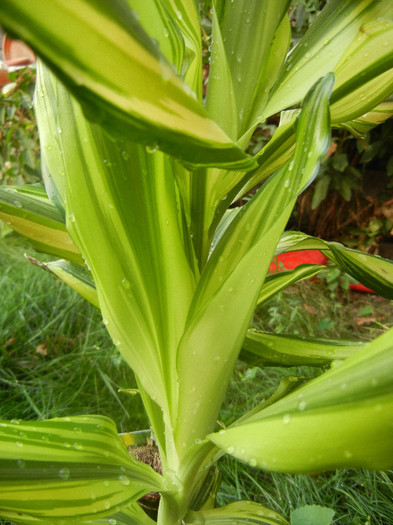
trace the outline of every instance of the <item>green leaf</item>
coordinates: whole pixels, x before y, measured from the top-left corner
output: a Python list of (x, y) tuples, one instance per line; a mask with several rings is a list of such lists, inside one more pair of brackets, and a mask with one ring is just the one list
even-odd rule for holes
[(213, 443), (237, 458), (264, 469), (287, 472), (312, 472), (340, 467), (348, 468), (361, 466), (380, 470), (393, 467), (393, 424), (391, 416), (393, 408), (393, 387), (391, 379), (391, 371), (393, 364), (393, 331), (391, 330), (368, 344), (356, 354), (277, 402), (247, 418), (243, 417), (241, 423), (209, 436)]
[(287, 521), (280, 515), (274, 511), (268, 509), (257, 503), (249, 501), (240, 501), (226, 505), (223, 507), (204, 511), (190, 512), (186, 515), (185, 525), (249, 525), (289, 525)]
[[(290, 2), (286, 0), (277, 0), (273, 3), (268, 0), (239, 0), (235, 2), (227, 3), (222, 0), (214, 1), (212, 44), (212, 56), (207, 97), (207, 106), (213, 116), (233, 139), (237, 139), (254, 127), (258, 122), (257, 116), (265, 104), (269, 91), (276, 79), (289, 47), (290, 29), (287, 14)], [(228, 97), (230, 111), (226, 110)], [(258, 35), (258, 42), (256, 46), (256, 35)]]
[[(127, 133), (130, 139), (142, 142), (153, 148), (160, 148), (188, 162), (199, 165), (212, 164), (249, 168), (254, 164), (227, 136), (215, 122), (209, 118), (203, 107), (187, 84), (179, 78), (158, 48), (137, 21), (137, 16), (122, 0), (104, 1), (76, 0), (71, 3), (64, 0), (56, 0), (45, 6), (40, 0), (32, 0), (28, 5), (22, 0), (4, 0), (0, 6), (0, 17), (5, 27), (29, 43), (78, 98), (91, 118), (98, 121), (107, 131), (117, 135)], [(42, 95), (38, 91), (37, 100)]]
[(78, 416), (33, 422), (25, 422), (17, 420), (9, 422), (0, 421), (0, 510), (1, 516), (17, 522), (28, 523), (37, 519), (58, 520), (95, 519), (116, 511), (152, 490), (158, 491), (164, 489), (162, 478), (149, 467), (135, 460), (128, 453), (118, 437), (114, 423), (110, 419), (100, 416)]
[(317, 180), (312, 196), (311, 209), (314, 210), (319, 206), (322, 201), (326, 198), (329, 187), (332, 178), (328, 175), (324, 175)]
[(178, 74), (183, 76), (185, 81), (197, 95), (199, 100), (202, 100), (202, 56), (200, 32), (200, 26), (196, 2), (192, 0), (154, 0), (150, 3), (143, 0), (127, 0), (130, 6), (138, 15), (138, 20), (150, 37), (157, 41), (161, 51), (169, 62), (174, 65)]
[(291, 525), (331, 525), (335, 512), (334, 510), (329, 508), (316, 505), (306, 505), (292, 511), (291, 512)]
[[(265, 116), (272, 115), (283, 109), (294, 105), (301, 101), (308, 89), (322, 76), (330, 71), (334, 71), (341, 58), (348, 47), (356, 38), (361, 27), (368, 22), (381, 18), (392, 19), (393, 15), (393, 3), (389, 0), (360, 0), (356, 2), (352, 0), (330, 0), (295, 48), (290, 53), (285, 68), (277, 81), (275, 91), (270, 98), (268, 106), (265, 110)], [(352, 73), (355, 84), (362, 81), (361, 70), (353, 66)], [(358, 65), (367, 69), (366, 60)], [(374, 53), (368, 58), (376, 58)], [(377, 52), (383, 51), (378, 48)]]
[(334, 126), (347, 129), (351, 134), (357, 137), (363, 137), (371, 130), (384, 122), (393, 115), (393, 101), (387, 101), (380, 104), (368, 112), (354, 120), (341, 123)]
[(271, 334), (251, 329), (247, 333), (239, 358), (251, 366), (299, 366), (303, 365), (312, 366), (322, 366), (336, 360), (340, 360), (345, 359), (355, 354), (363, 347), (363, 343), (341, 340), (336, 340), (322, 339), (281, 334)]
[(291, 270), (276, 273), (272, 275), (268, 275), (266, 278), (258, 299), (258, 304), (262, 304), (268, 300), (277, 293), (301, 280), (313, 277), (323, 269), (323, 265), (302, 264)]
[[(176, 412), (177, 391), (176, 350), (183, 331), (195, 284), (193, 269), (188, 259), (183, 220), (179, 212), (181, 208), (170, 159), (160, 152), (149, 153), (141, 146), (125, 140), (114, 145), (101, 128), (87, 121), (77, 103), (60, 84), (40, 66), (38, 70), (39, 81), (48, 94), (47, 105), (54, 104), (48, 111), (57, 113), (61, 132), (51, 139), (59, 142), (59, 163), (65, 166), (65, 196), (67, 228), (86, 261), (96, 286), (99, 304), (107, 328), (115, 344), (135, 373), (150, 397), (158, 402), (168, 418), (170, 404)], [(43, 105), (37, 113), (38, 120), (46, 112)], [(61, 175), (55, 173), (53, 177), (56, 184)]]
[(83, 261), (79, 251), (66, 230), (63, 218), (58, 210), (48, 198), (43, 187), (39, 185), (32, 185), (28, 186), (0, 187), (0, 218), (8, 224), (11, 228), (25, 237), (33, 247), (39, 251), (65, 258), (82, 265)]
[(362, 26), (354, 41), (348, 48), (335, 68), (336, 82), (331, 99), (332, 123), (341, 122), (357, 118), (385, 100), (393, 92), (393, 22), (385, 20), (375, 20)]
[[(179, 377), (179, 412), (176, 430), (176, 440), (184, 450), (198, 438), (203, 438), (213, 427), (230, 377), (268, 269), (279, 234), (285, 226), (298, 194), (313, 178), (320, 158), (326, 151), (329, 141), (328, 99), (334, 78), (328, 76), (320, 81), (310, 93), (306, 100), (297, 126), (298, 144), (293, 160), (276, 173), (235, 216), (213, 251), (197, 285), (184, 334), (179, 346), (177, 362)], [(195, 375), (194, 370), (205, 370), (202, 378)], [(194, 427), (198, 428), (202, 435), (193, 435)], [(204, 398), (195, 395), (199, 391), (205, 392)], [(205, 362), (214, 362), (212, 367), (206, 367)], [(193, 424), (189, 424), (191, 415)]]
[(325, 255), (336, 263), (347, 273), (366, 286), (380, 295), (389, 299), (393, 299), (393, 265), (392, 261), (351, 249), (347, 248), (339, 243), (326, 241), (298, 232), (286, 232), (282, 237), (278, 245), (276, 254), (287, 251), (315, 249), (322, 251)]
[(97, 307), (99, 306), (97, 294), (95, 286), (88, 271), (87, 270), (68, 261), (62, 260), (53, 261), (45, 263), (41, 263), (29, 257), (29, 261), (46, 270), (64, 282), (92, 304)]

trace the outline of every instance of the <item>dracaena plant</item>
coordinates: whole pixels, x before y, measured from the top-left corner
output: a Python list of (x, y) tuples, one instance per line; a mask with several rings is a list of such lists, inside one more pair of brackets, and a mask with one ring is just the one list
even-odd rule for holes
[[(385, 297), (393, 298), (393, 263), (295, 232), (283, 232), (297, 196), (312, 180), (329, 145), (331, 124), (358, 133), (388, 117), (393, 107), (383, 101), (393, 92), (393, 5), (391, 0), (331, 0), (296, 47), (290, 51), (289, 0), (214, 0), (207, 93), (203, 89), (202, 41), (197, 0), (1, 0), (0, 19), (7, 30), (28, 42), (39, 56), (35, 102), (43, 159), (44, 190), (41, 186), (1, 188), (1, 217), (39, 249), (62, 259), (44, 265), (98, 307), (115, 345), (133, 370), (159, 452), (161, 473), (128, 454), (111, 419), (95, 415), (28, 422), (0, 422), (0, 514), (16, 523), (83, 523), (187, 525), (237, 523), (286, 524), (285, 518), (255, 502), (238, 502), (214, 509), (214, 494), (217, 487), (216, 461), (225, 453), (261, 469), (297, 473), (358, 466), (380, 469), (392, 467), (393, 335), (389, 332), (367, 345), (336, 341), (306, 340), (261, 333), (248, 329), (256, 305), (297, 280), (315, 275), (319, 267), (308, 266), (266, 278), (274, 252), (319, 248), (346, 271)], [(247, 362), (262, 366), (337, 363), (315, 380), (282, 383), (274, 396), (220, 431), (215, 424), (238, 355)], [(247, 156), (247, 147), (257, 125), (281, 111), (281, 122), (271, 141), (254, 157)], [(137, 501), (150, 491), (161, 494), (156, 517), (147, 516)], [(246, 193), (252, 195), (244, 206), (235, 205)]]

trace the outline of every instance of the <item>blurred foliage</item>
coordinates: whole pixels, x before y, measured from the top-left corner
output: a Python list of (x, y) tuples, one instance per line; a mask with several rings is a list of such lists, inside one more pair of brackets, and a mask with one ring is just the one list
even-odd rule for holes
[(391, 258), (391, 251), (385, 253), (380, 248), (381, 242), (392, 243), (393, 221), (393, 201), (392, 197), (393, 179), (393, 119), (391, 118), (373, 130), (364, 138), (354, 138), (346, 131), (335, 131), (331, 147), (314, 184), (303, 194), (299, 198), (291, 220), (290, 227), (331, 240), (339, 240), (349, 246), (358, 248), (371, 253), (378, 253), (383, 256)]
[(0, 183), (13, 185), (36, 182), (40, 180), (40, 151), (37, 130), (32, 103), (35, 79), (35, 72), (30, 67), (12, 72), (9, 76), (11, 83), (5, 86), (0, 93)]

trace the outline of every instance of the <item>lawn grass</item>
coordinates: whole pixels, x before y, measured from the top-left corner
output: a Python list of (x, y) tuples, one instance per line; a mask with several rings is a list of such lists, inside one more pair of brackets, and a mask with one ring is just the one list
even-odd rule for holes
[[(100, 413), (111, 417), (117, 422), (119, 432), (146, 428), (148, 424), (139, 397), (117, 392), (121, 387), (135, 388), (135, 378), (114, 347), (103, 325), (99, 312), (65, 285), (23, 259), (23, 252), (42, 258), (12, 235), (0, 242), (0, 295), (2, 302), (0, 313), (0, 419), (41, 419), (68, 415)], [(341, 525), (393, 525), (393, 473), (382, 473), (363, 470), (340, 470), (315, 476), (278, 474), (259, 471), (225, 456), (219, 465), (223, 475), (223, 483), (218, 495), (219, 505), (240, 499), (255, 500), (282, 513), (289, 518), (291, 510), (305, 504), (315, 504), (335, 508), (335, 523)], [(324, 281), (298, 283), (258, 309), (254, 322), (259, 327), (269, 331), (354, 339), (372, 339), (393, 324), (393, 310), (390, 301), (366, 294), (361, 295), (332, 287), (332, 282)], [(236, 368), (220, 417), (226, 425), (273, 393), (283, 375), (301, 373), (311, 377), (321, 372), (317, 369), (248, 368), (240, 362)]]
[(109, 416), (116, 420), (120, 431), (146, 429), (147, 422), (139, 397), (117, 392), (121, 388), (132, 388), (136, 386), (133, 374), (118, 353), (104, 327), (99, 311), (63, 283), (54, 279), (51, 275), (27, 262), (23, 257), (24, 251), (42, 258), (32, 250), (11, 238), (7, 243), (1, 242), (0, 273), (0, 294), (3, 306), (0, 312), (0, 418), (42, 419), (80, 414), (97, 413)]

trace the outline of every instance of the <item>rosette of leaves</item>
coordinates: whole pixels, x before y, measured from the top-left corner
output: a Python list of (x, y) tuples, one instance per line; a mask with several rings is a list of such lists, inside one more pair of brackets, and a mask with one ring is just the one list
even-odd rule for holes
[[(44, 265), (97, 306), (117, 348), (134, 372), (160, 455), (161, 474), (127, 453), (111, 420), (97, 415), (28, 422), (0, 421), (0, 513), (16, 523), (72, 523), (147, 524), (155, 522), (139, 507), (138, 498), (152, 492), (161, 494), (156, 520), (161, 525), (237, 523), (286, 524), (285, 518), (255, 502), (236, 502), (221, 508), (213, 508), (217, 479), (213, 465), (223, 453), (263, 469), (291, 472), (308, 472), (361, 465), (380, 469), (392, 467), (393, 337), (389, 332), (363, 347), (345, 342), (302, 341), (247, 331), (256, 305), (295, 280), (316, 274), (314, 265), (266, 279), (273, 253), (297, 249), (320, 249), (350, 274), (386, 297), (393, 298), (393, 265), (389, 262), (294, 232), (282, 234), (298, 194), (311, 183), (330, 142), (330, 125), (348, 125), (378, 106), (393, 90), (393, 6), (390, 0), (332, 0), (290, 54), (289, 0), (214, 0), (207, 95), (203, 97), (201, 35), (197, 0), (30, 1), (2, 0), (0, 17), (7, 30), (25, 40), (41, 58), (34, 101), (43, 157), (44, 187), (16, 187), (1, 190), (1, 217), (40, 249), (62, 259)], [(340, 364), (308, 383), (283, 383), (272, 399), (236, 420), (229, 428), (217, 431), (216, 420), (232, 371), (243, 347), (242, 358), (262, 364)], [(285, 113), (271, 141), (254, 158), (244, 154), (256, 126), (281, 110)], [(231, 206), (256, 185), (260, 187), (243, 207)]]

